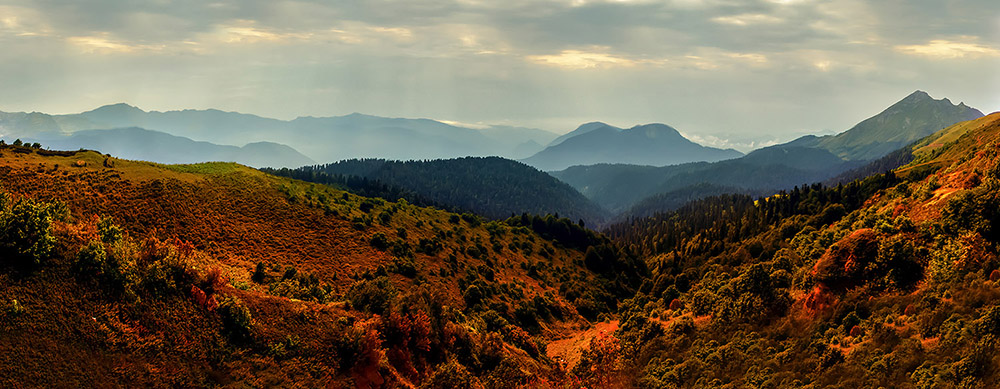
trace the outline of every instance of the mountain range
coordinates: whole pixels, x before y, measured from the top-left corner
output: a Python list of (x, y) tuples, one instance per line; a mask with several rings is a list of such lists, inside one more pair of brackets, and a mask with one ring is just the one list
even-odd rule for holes
[[(352, 158), (433, 159), (469, 156), (502, 156), (521, 159), (538, 151), (558, 135), (535, 129), (506, 126), (491, 126), (480, 129), (465, 128), (429, 119), (388, 118), (359, 114), (331, 117), (301, 117), (288, 121), (266, 118), (254, 115), (216, 110), (146, 111), (120, 102), (77, 114), (53, 115), (38, 113), (0, 113), (0, 128), (8, 141), (18, 138), (57, 139), (81, 130), (140, 128), (222, 145), (241, 145), (259, 142), (271, 142), (290, 146), (315, 161), (333, 161)], [(286, 164), (273, 166), (298, 167)]]
[[(577, 166), (549, 173), (573, 186), (586, 196), (612, 212), (635, 216), (648, 212), (668, 210), (681, 204), (676, 198), (691, 199), (698, 196), (691, 188), (703, 185), (716, 189), (703, 192), (705, 196), (718, 193), (717, 188), (731, 188), (742, 193), (767, 194), (801, 185), (825, 181), (849, 170), (860, 167), (893, 151), (955, 123), (981, 117), (982, 113), (961, 103), (955, 106), (947, 99), (935, 100), (923, 91), (916, 91), (878, 114), (837, 135), (820, 137), (808, 136), (784, 144), (758, 149), (740, 158), (710, 163), (693, 163), (659, 167), (618, 164), (604, 164), (588, 166)], [(628, 209), (650, 196), (655, 196), (662, 205), (658, 206), (648, 200), (640, 207), (643, 211)]]
[[(864, 166), (878, 157), (953, 123), (982, 116), (978, 110), (945, 99), (935, 100), (923, 91), (917, 91), (839, 135), (803, 137), (788, 143), (755, 150), (748, 154), (701, 146), (684, 138), (675, 128), (662, 124), (647, 124), (624, 129), (597, 122), (587, 123), (562, 136), (527, 128), (496, 126), (472, 129), (427, 119), (386, 118), (359, 114), (325, 118), (303, 117), (288, 121), (217, 110), (147, 111), (125, 104), (114, 104), (78, 114), (0, 113), (0, 130), (8, 141), (17, 136), (56, 149), (96, 149), (126, 158), (167, 163), (191, 163), (207, 161), (233, 161), (256, 167), (310, 167), (295, 173), (300, 178), (320, 172), (340, 177), (345, 184), (352, 175), (369, 181), (355, 181), (364, 195), (403, 195), (419, 203), (476, 212), (496, 219), (523, 212), (554, 213), (599, 224), (612, 215), (634, 217), (669, 210), (701, 197), (729, 192), (764, 195), (799, 185), (870, 173)], [(362, 173), (341, 171), (346, 161), (315, 168), (317, 162), (343, 160), (340, 156), (379, 157), (360, 164), (371, 169)], [(520, 161), (537, 169), (501, 159), (451, 158), (446, 156), (487, 155), (532, 155)], [(544, 170), (573, 188), (561, 186), (537, 170)], [(448, 186), (434, 183), (444, 178), (450, 180)], [(396, 162), (408, 159), (426, 162)]]
[(43, 143), (48, 148), (67, 150), (82, 148), (96, 150), (114, 155), (121, 158), (152, 161), (171, 164), (187, 164), (211, 161), (232, 161), (254, 167), (295, 167), (313, 164), (316, 162), (288, 146), (271, 142), (258, 142), (247, 144), (241, 147), (220, 145), (202, 141), (194, 141), (188, 138), (176, 136), (161, 132), (132, 127), (106, 130), (85, 130), (74, 132), (68, 136), (48, 137), (43, 139), (25, 138), (26, 141)]

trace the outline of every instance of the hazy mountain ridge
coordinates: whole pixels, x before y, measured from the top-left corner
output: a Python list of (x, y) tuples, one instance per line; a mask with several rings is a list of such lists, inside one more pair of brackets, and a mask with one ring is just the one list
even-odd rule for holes
[(804, 137), (790, 143), (790, 145), (812, 147), (825, 149), (847, 160), (874, 160), (915, 141), (956, 123), (983, 117), (983, 113), (962, 103), (955, 105), (948, 98), (934, 99), (924, 91), (917, 90), (878, 114), (859, 123), (850, 129), (839, 134), (820, 137)]
[(561, 140), (557, 138), (552, 145), (532, 156), (520, 161), (545, 171), (563, 170), (571, 166), (590, 165), (606, 163), (620, 163), (655, 166), (661, 166), (700, 161), (717, 161), (741, 157), (743, 153), (730, 149), (720, 149), (702, 146), (683, 137), (675, 128), (662, 124), (649, 124), (637, 126), (624, 130), (601, 123), (597, 122), (583, 125), (567, 135), (576, 134)]
[(387, 118), (355, 113), (350, 115), (330, 117), (300, 117), (289, 121), (274, 119), (248, 114), (215, 110), (146, 111), (124, 103), (117, 103), (77, 114), (51, 115), (36, 113), (0, 113), (0, 128), (4, 137), (44, 137), (43, 133), (66, 134), (84, 130), (137, 127), (224, 145), (241, 145), (250, 142), (273, 142), (287, 145), (318, 161), (332, 161), (350, 158), (429, 159), (495, 155), (513, 157), (524, 157), (526, 153), (538, 151), (530, 148), (530, 142), (545, 145), (558, 135), (542, 130), (509, 126), (490, 126), (480, 129), (466, 128), (428, 119)]
[(286, 145), (270, 142), (255, 142), (239, 147), (192, 140), (188, 138), (140, 128), (118, 128), (106, 130), (87, 130), (77, 131), (67, 136), (52, 136), (40, 139), (24, 138), (28, 141), (39, 142), (46, 148), (67, 150), (82, 149), (92, 149), (129, 159), (171, 164), (186, 164), (212, 161), (235, 162), (254, 167), (296, 167), (313, 164), (313, 160)]

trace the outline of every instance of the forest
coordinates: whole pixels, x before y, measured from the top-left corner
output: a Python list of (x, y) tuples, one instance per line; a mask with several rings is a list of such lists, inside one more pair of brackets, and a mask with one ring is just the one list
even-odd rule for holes
[(297, 169), (264, 169), (270, 173), (320, 183), (333, 183), (362, 195), (392, 200), (404, 198), (412, 203), (440, 207), (457, 211), (473, 212), (491, 219), (498, 220), (523, 213), (543, 215), (551, 213), (575, 220), (582, 219), (596, 225), (606, 220), (607, 213), (568, 185), (538, 170), (519, 162), (497, 157), (467, 157), (454, 159), (422, 161), (393, 161), (377, 159), (352, 159), (324, 165), (308, 166)]

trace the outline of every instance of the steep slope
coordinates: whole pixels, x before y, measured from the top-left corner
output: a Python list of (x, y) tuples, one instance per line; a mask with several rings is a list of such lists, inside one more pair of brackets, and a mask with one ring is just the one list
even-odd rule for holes
[(604, 238), (563, 219), (522, 216), (505, 222), (483, 223), (478, 217), (359, 197), (323, 186), (275, 177), (236, 164), (164, 165), (115, 159), (93, 151), (57, 152), (0, 146), (0, 182), (14, 197), (0, 196), (0, 299), (7, 309), (2, 315), (0, 383), (17, 386), (27, 382), (50, 386), (147, 385), (200, 386), (411, 386), (456, 381), (496, 388), (511, 384), (532, 386), (567, 378), (555, 363), (541, 356), (546, 341), (572, 327), (588, 325), (586, 320), (611, 311), (644, 272), (642, 265), (618, 252)]
[[(260, 142), (248, 144), (242, 147), (220, 145), (197, 141), (156, 131), (152, 131), (139, 128), (121, 128), (109, 130), (87, 130), (75, 132), (70, 136), (45, 138), (37, 141), (50, 148), (66, 150), (81, 149), (99, 150), (129, 159), (144, 160), (161, 163), (193, 163), (214, 161), (235, 162), (257, 167), (297, 167), (314, 164), (314, 161), (288, 146), (269, 142)], [(33, 143), (35, 139), (25, 138)]]
[(600, 123), (590, 123), (573, 132), (586, 130), (581, 134), (570, 137), (522, 161), (545, 171), (563, 170), (571, 166), (607, 163), (617, 163), (658, 166), (670, 165), (698, 161), (716, 161), (741, 157), (741, 153), (731, 149), (724, 150), (702, 146), (688, 140), (673, 128), (662, 124), (652, 124), (637, 126), (623, 131)]
[(699, 200), (674, 212), (609, 227), (610, 236), (643, 252), (653, 274), (634, 299), (623, 305), (616, 337), (583, 354), (585, 362), (573, 370), (591, 371), (590, 382), (616, 377), (639, 387), (690, 386), (708, 379), (721, 386), (910, 387), (994, 387), (1000, 384), (1000, 360), (995, 336), (1000, 335), (1000, 256), (1000, 153), (1000, 112), (951, 127), (917, 144), (914, 161), (894, 173), (880, 174), (836, 187), (813, 185), (756, 200), (747, 196), (725, 196)]
[(574, 220), (583, 220), (596, 226), (607, 218), (606, 212), (568, 185), (536, 169), (518, 162), (496, 157), (467, 157), (457, 159), (422, 161), (350, 160), (319, 166), (305, 167), (291, 171), (275, 171), (274, 173), (318, 182), (340, 184), (345, 180), (336, 176), (357, 176), (404, 189), (419, 197), (445, 206), (456, 211), (470, 211), (494, 219), (502, 219), (523, 213), (536, 214), (554, 214)]
[(954, 105), (947, 98), (935, 100), (925, 92), (918, 90), (874, 116), (861, 122), (841, 134), (812, 139), (811, 146), (826, 149), (845, 159), (852, 160), (874, 160), (917, 140), (934, 133), (953, 124), (982, 117), (983, 113), (962, 103)]

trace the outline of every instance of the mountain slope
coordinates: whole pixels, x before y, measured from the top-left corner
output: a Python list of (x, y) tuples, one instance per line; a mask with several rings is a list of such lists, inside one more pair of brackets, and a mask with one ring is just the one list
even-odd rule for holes
[(879, 174), (837, 187), (811, 185), (766, 198), (723, 196), (696, 201), (674, 212), (620, 224), (607, 230), (614, 238), (643, 252), (653, 274), (634, 299), (622, 307), (618, 332), (607, 343), (616, 347), (594, 347), (590, 355), (603, 355), (578, 369), (595, 371), (595, 379), (618, 378), (638, 387), (695, 386), (709, 378), (719, 386), (909, 387), (996, 387), (1000, 382), (1000, 347), (994, 339), (1000, 334), (1000, 256), (1000, 156), (1000, 112), (943, 130), (915, 147), (915, 161), (891, 174)]
[(50, 148), (67, 150), (80, 149), (88, 149), (99, 150), (128, 159), (144, 160), (161, 163), (193, 163), (213, 161), (234, 162), (257, 167), (296, 167), (314, 164), (315, 162), (288, 146), (269, 142), (250, 143), (242, 147), (218, 145), (206, 142), (198, 142), (191, 139), (139, 128), (121, 128), (109, 130), (87, 130), (75, 132), (68, 136), (42, 139), (37, 141)]
[[(530, 386), (570, 378), (552, 361), (541, 356), (545, 342), (612, 310), (644, 272), (641, 264), (621, 254), (604, 238), (563, 219), (524, 216), (504, 222), (482, 222), (478, 217), (359, 197), (331, 188), (273, 176), (236, 164), (162, 165), (117, 159), (93, 151), (63, 152), (0, 146), (0, 184), (13, 195), (0, 197), (0, 299), (6, 308), (0, 315), (0, 382), (9, 387), (29, 382), (47, 386), (293, 386), (411, 386), (448, 382), (495, 386), (500, 383)], [(26, 228), (31, 234), (9, 234)]]
[(590, 123), (573, 132), (584, 130), (581, 134), (570, 137), (557, 144), (550, 146), (538, 153), (521, 161), (545, 171), (563, 170), (571, 166), (607, 163), (618, 163), (660, 166), (699, 161), (716, 161), (740, 157), (741, 153), (732, 149), (724, 150), (702, 146), (688, 140), (673, 128), (662, 124), (653, 124), (637, 126), (623, 131), (600, 123)]
[(947, 98), (935, 100), (925, 92), (918, 90), (874, 116), (859, 123), (850, 129), (837, 135), (811, 139), (811, 146), (826, 149), (847, 160), (871, 160), (879, 158), (912, 142), (934, 133), (953, 124), (982, 117), (983, 113), (962, 103), (954, 105)]
[(594, 225), (601, 223), (607, 218), (606, 212), (568, 185), (542, 172), (518, 162), (496, 157), (467, 157), (456, 159), (423, 161), (349, 160), (320, 166), (304, 167), (293, 172), (275, 172), (279, 174), (323, 181), (316, 173), (321, 173), (331, 176), (358, 176), (405, 189), (423, 198), (446, 205), (455, 210), (471, 211), (493, 219), (500, 219), (524, 213), (537, 214), (555, 214), (575, 220), (583, 220)]

